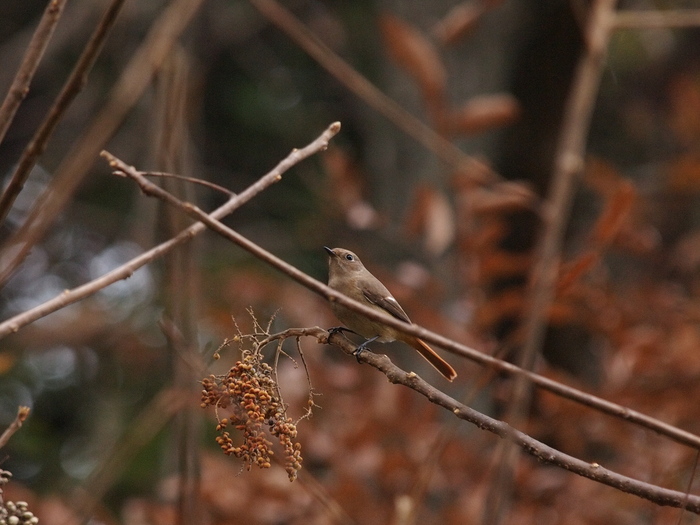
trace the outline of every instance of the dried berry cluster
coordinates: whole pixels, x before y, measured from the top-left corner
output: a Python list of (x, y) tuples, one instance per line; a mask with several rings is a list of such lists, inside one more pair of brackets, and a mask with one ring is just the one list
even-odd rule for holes
[[(292, 420), (286, 416), (285, 407), (279, 398), (271, 367), (261, 361), (262, 357), (258, 352), (243, 351), (243, 361), (238, 361), (225, 376), (211, 376), (203, 380), (202, 407), (212, 406), (218, 409), (228, 409), (228, 417), (219, 419), (217, 429), (220, 434), (217, 438), (217, 442), (225, 454), (240, 458), (247, 464), (248, 470), (254, 464), (261, 468), (269, 468), (274, 452), (265, 429), (267, 425), (270, 434), (278, 439), (283, 448), (285, 456), (285, 468), (291, 481), (295, 480), (302, 461), (300, 444), (294, 441), (297, 434), (296, 426)], [(243, 443), (236, 447), (227, 427), (232, 427), (241, 432), (243, 437)]]
[(9, 471), (0, 470), (0, 525), (35, 525), (39, 523), (39, 519), (32, 514), (28, 509), (28, 504), (23, 501), (16, 502), (8, 501), (6, 502), (2, 500), (2, 486), (8, 483), (12, 475)]

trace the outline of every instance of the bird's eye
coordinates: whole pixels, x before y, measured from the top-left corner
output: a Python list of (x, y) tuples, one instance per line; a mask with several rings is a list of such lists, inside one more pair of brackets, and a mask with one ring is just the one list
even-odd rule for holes
[(354, 259), (353, 255), (349, 254), (346, 254), (345, 258), (349, 261), (353, 261)]

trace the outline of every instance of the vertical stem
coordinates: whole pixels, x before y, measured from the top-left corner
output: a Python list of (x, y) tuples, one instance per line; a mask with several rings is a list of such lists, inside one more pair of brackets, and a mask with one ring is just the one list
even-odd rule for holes
[[(525, 320), (525, 343), (518, 365), (527, 370), (532, 369), (543, 342), (546, 329), (547, 315), (554, 298), (562, 242), (571, 207), (576, 181), (583, 169), (586, 140), (604, 66), (609, 38), (614, 27), (616, 0), (597, 0), (592, 5), (585, 33), (585, 52), (576, 69), (570, 94), (565, 107), (562, 129), (556, 152), (549, 198), (544, 206), (544, 227), (532, 269), (528, 307), (528, 314)], [(519, 450), (509, 442), (504, 442), (499, 468), (491, 492), (486, 511), (487, 523), (499, 523), (504, 515), (511, 489), (514, 467), (519, 456)], [(531, 399), (531, 381), (520, 375), (515, 381), (507, 420), (518, 428), (526, 418)]]
[[(196, 362), (197, 330), (195, 315), (198, 295), (198, 274), (195, 262), (196, 252), (190, 242), (173, 250), (171, 257), (166, 258), (166, 281), (163, 287), (165, 294), (166, 314), (172, 321), (179, 334), (178, 338), (169, 338), (170, 355), (174, 373), (173, 378), (175, 388), (196, 400), (198, 389), (199, 370), (192, 369), (191, 363)], [(189, 66), (186, 52), (176, 45), (158, 78), (156, 101), (155, 157), (157, 169), (174, 173), (185, 173), (187, 138), (187, 84)], [(178, 413), (174, 420), (174, 446), (179, 485), (177, 505), (177, 524), (197, 525), (203, 517), (200, 484), (200, 411), (190, 405)], [(187, 226), (187, 218), (170, 207), (164, 206), (160, 223), (166, 239), (172, 237)], [(186, 195), (189, 186), (180, 180), (166, 178), (161, 181), (166, 190), (192, 202), (191, 195)]]

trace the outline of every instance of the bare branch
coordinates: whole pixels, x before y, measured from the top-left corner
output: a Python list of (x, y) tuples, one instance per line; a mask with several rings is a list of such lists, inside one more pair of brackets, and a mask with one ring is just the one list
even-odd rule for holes
[(499, 180), (494, 172), (484, 167), (481, 162), (467, 155), (454, 145), (407, 111), (380, 90), (316, 37), (316, 35), (294, 16), (291, 12), (274, 0), (250, 0), (251, 4), (265, 17), (284, 32), (300, 47), (332, 75), (363, 101), (383, 115), (400, 129), (433, 152), (444, 161), (457, 168), (467, 168), (479, 165), (481, 169), (464, 169), (466, 173), (483, 178), (477, 182), (492, 183)]
[(18, 409), (17, 416), (5, 431), (0, 436), (0, 448), (4, 447), (7, 443), (11, 437), (22, 425), (29, 415), (30, 411), (30, 408), (25, 406), (20, 406)]
[(625, 10), (616, 12), (614, 23), (616, 29), (624, 29), (629, 28), (633, 29), (654, 28), (673, 28), (696, 27), (700, 26), (700, 10), (696, 9), (688, 9), (684, 10), (669, 10), (647, 11)]
[(5, 98), (0, 109), (0, 143), (2, 142), (9, 127), (21, 103), (27, 95), (32, 79), (62, 13), (66, 0), (49, 0), (48, 4), (29, 44), (17, 73)]
[[(532, 369), (543, 344), (546, 327), (546, 317), (555, 296), (560, 250), (569, 216), (577, 178), (582, 171), (584, 164), (585, 143), (606, 55), (608, 41), (613, 28), (614, 12), (617, 0), (596, 0), (591, 6), (585, 36), (587, 47), (578, 65), (565, 109), (564, 118), (554, 162), (555, 166), (548, 201), (544, 205), (544, 227), (531, 271), (528, 307), (523, 327), (525, 342), (518, 358), (519, 367), (528, 370)], [(513, 469), (517, 458), (517, 452), (512, 443), (505, 443), (500, 455), (498, 469), (487, 499), (487, 512), (496, 515), (503, 513), (512, 491), (510, 487), (514, 481)], [(531, 399), (531, 383), (525, 375), (519, 375), (513, 387), (510, 405), (505, 419), (518, 426), (526, 419)]]
[[(0, 283), (5, 282), (31, 249), (43, 236), (60, 212), (69, 201), (94, 162), (98, 154), (149, 85), (155, 73), (167, 58), (176, 41), (198, 9), (203, 0), (174, 0), (165, 10), (151, 28), (144, 42), (133, 56), (114, 87), (106, 104), (83, 135), (75, 143), (57, 169), (51, 184), (38, 199), (25, 223), (3, 248), (2, 253), (9, 255), (0, 260)], [(114, 0), (114, 6), (124, 0)]]
[(659, 505), (684, 508), (689, 511), (700, 514), (700, 496), (664, 488), (616, 473), (603, 467), (597, 463), (588, 463), (551, 447), (512, 427), (505, 422), (491, 418), (459, 402), (425, 381), (413, 372), (407, 372), (394, 365), (387, 356), (365, 351), (355, 355), (356, 345), (339, 333), (318, 332), (314, 329), (309, 329), (309, 334), (315, 334), (319, 342), (331, 344), (342, 349), (346, 354), (356, 356), (360, 362), (364, 362), (383, 372), (392, 383), (405, 386), (423, 395), (431, 402), (449, 410), (456, 416), (513, 443), (542, 462), (552, 464), (579, 475), (651, 501)]
[(142, 173), (146, 176), (166, 178), (172, 178), (199, 185), (215, 190), (229, 196), (235, 195), (233, 194), (235, 193), (222, 186), (200, 179), (163, 172), (149, 171)]
[(113, 0), (107, 8), (102, 18), (96, 27), (90, 39), (46, 117), (39, 127), (29, 144), (25, 149), (7, 187), (0, 198), (0, 224), (4, 221), (16, 198), (27, 179), (38, 158), (43, 152), (56, 126), (61, 119), (73, 100), (82, 89), (86, 82), (89, 73), (96, 60), (125, 0)]
[[(29, 310), (0, 323), (0, 338), (16, 332), (22, 327), (57, 310), (86, 298), (113, 283), (128, 278), (139, 268), (163, 256), (179, 245), (202, 233), (207, 228), (203, 223), (197, 223), (184, 230), (177, 236), (147, 251), (121, 266), (94, 280), (72, 290), (67, 290), (58, 296)], [(310, 156), (326, 148), (330, 140), (340, 129), (340, 123), (336, 122), (330, 125), (319, 137), (303, 148), (294, 150), (273, 169), (241, 193), (230, 198), (226, 203), (210, 214), (212, 218), (220, 219), (231, 213), (273, 184), (281, 180), (282, 174), (295, 165)]]
[(502, 372), (521, 377), (546, 390), (599, 411), (647, 428), (696, 449), (700, 449), (700, 437), (646, 415), (568, 386), (486, 354), (414, 324), (409, 325), (397, 319), (368, 307), (332, 289), (270, 253), (190, 203), (183, 202), (150, 182), (138, 171), (110, 155), (110, 161), (116, 169), (122, 171), (137, 182), (145, 194), (158, 197), (198, 220), (217, 233), (237, 244), (261, 260), (281, 271), (307, 288), (330, 301), (335, 301), (369, 318), (383, 323), (403, 333), (413, 335), (460, 356)]
[(566, 223), (570, 212), (576, 179), (582, 171), (586, 137), (605, 58), (608, 39), (611, 32), (616, 0), (597, 0), (590, 15), (587, 36), (588, 50), (579, 63), (565, 112), (562, 130), (555, 158), (555, 170), (552, 177), (549, 201), (545, 206), (545, 225), (537, 255), (532, 266), (530, 301), (525, 326), (525, 344), (520, 361), (521, 368), (531, 369), (539, 351), (544, 335), (546, 314), (554, 297), (560, 251)]
[(83, 519), (87, 517), (129, 464), (134, 457), (148, 442), (154, 438), (173, 417), (183, 409), (192, 403), (192, 394), (172, 389), (162, 389), (136, 417), (124, 435), (120, 438), (112, 449), (104, 451), (102, 464), (92, 472), (90, 476), (83, 485), (84, 490), (77, 494), (73, 504), (75, 509)]

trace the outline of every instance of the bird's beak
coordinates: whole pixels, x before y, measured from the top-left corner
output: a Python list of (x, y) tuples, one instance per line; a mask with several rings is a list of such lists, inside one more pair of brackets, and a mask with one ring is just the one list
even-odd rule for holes
[(337, 257), (337, 254), (330, 248), (326, 246), (323, 246), (323, 247), (329, 255), (329, 256), (333, 257)]

